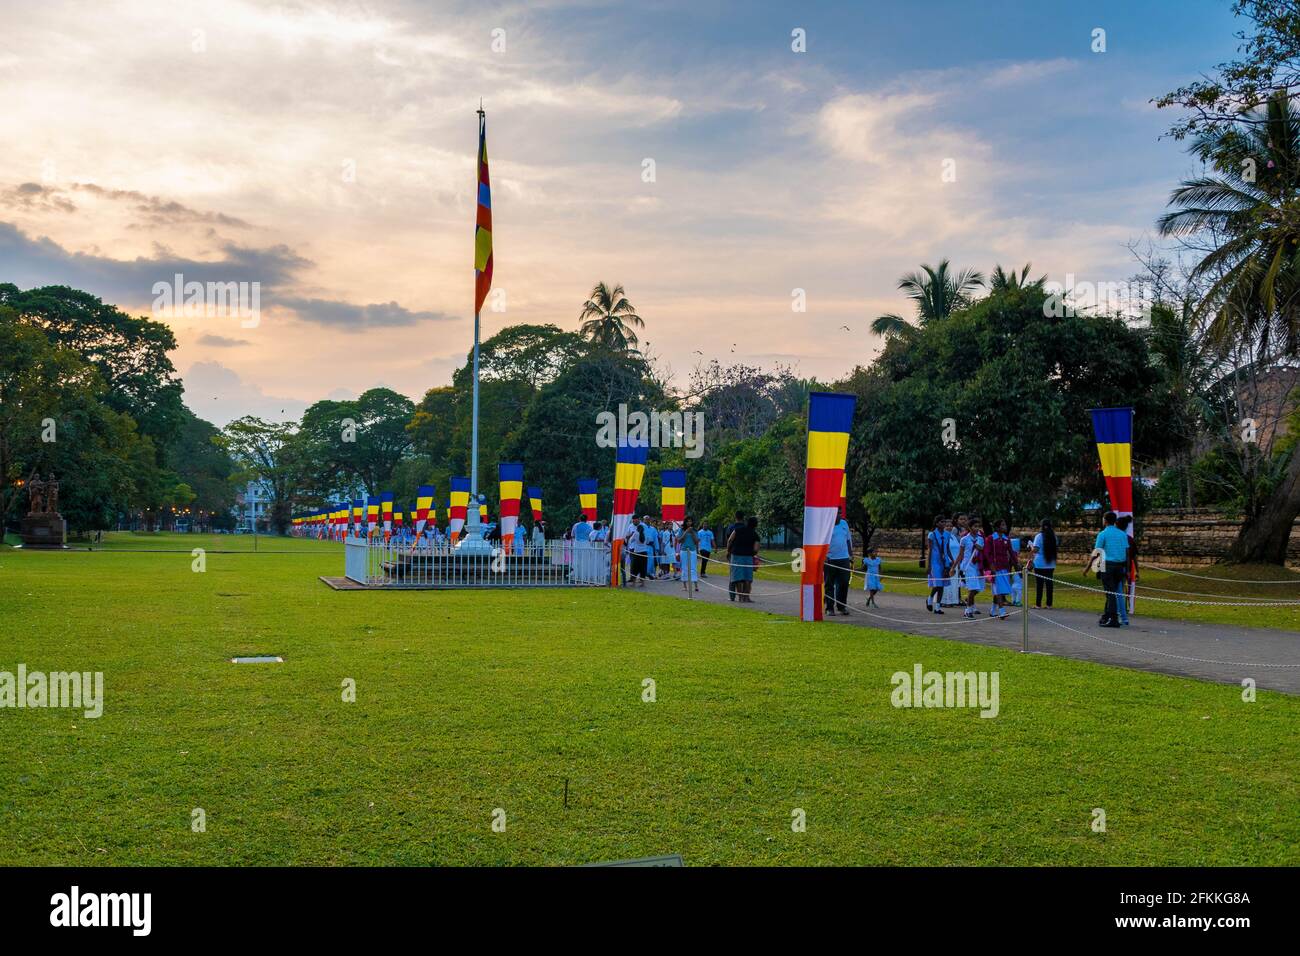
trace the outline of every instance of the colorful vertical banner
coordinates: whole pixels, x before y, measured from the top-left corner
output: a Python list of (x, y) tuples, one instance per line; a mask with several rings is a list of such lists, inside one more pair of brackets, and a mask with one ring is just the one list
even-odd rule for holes
[(580, 478), (577, 483), (581, 511), (588, 522), (594, 522), (598, 516), (597, 494), (598, 490), (598, 480), (594, 478)]
[[(1132, 451), (1134, 410), (1131, 406), (1090, 409), (1101, 468), (1106, 483), (1112, 509), (1118, 516), (1133, 515)], [(1136, 569), (1130, 566), (1128, 603), (1131, 611), (1135, 591)], [(1132, 539), (1135, 532), (1135, 523), (1131, 521), (1126, 533)]]
[(450, 482), (449, 513), (449, 534), (454, 537), (459, 535), (465, 526), (470, 492), (470, 477), (451, 477)]
[(365, 514), (365, 499), (359, 498), (353, 501), (351, 507), (352, 513), (351, 530), (353, 537), (358, 537), (363, 536), (363, 530)]
[(686, 471), (678, 469), (661, 471), (661, 514), (663, 520), (679, 523), (684, 521), (686, 512), (685, 497)]
[(524, 466), (521, 462), (499, 463), (499, 505), (501, 541), (503, 550), (507, 553), (512, 553), (514, 535), (520, 512), (523, 489)]
[(383, 492), (380, 497), (380, 503), (383, 531), (385, 542), (392, 534), (393, 504), (394, 496), (392, 492)]
[(480, 109), (480, 132), (478, 156), (477, 208), (475, 236), (475, 313), (479, 313), (491, 286), (493, 269), (492, 224), (489, 175), (486, 145), (485, 116)]
[(532, 515), (534, 523), (541, 522), (543, 518), (542, 488), (535, 486), (528, 486), (527, 493), (529, 498)]
[(435, 486), (430, 485), (420, 485), (417, 491), (414, 516), (416, 524), (415, 533), (417, 537), (423, 533), (426, 524), (429, 519), (429, 514), (433, 507), (433, 503), (436, 492)]
[(366, 508), (366, 530), (367, 536), (373, 535), (376, 531), (378, 526), (380, 510), (380, 499), (376, 496), (368, 496)]
[(619, 573), (623, 538), (628, 532), (638, 499), (649, 450), (648, 440), (644, 437), (633, 440), (627, 439), (620, 440), (616, 453), (613, 512), (611, 524), (611, 586), (619, 587)]
[(823, 570), (833, 529), (838, 517), (848, 446), (856, 400), (852, 394), (813, 392), (809, 399), (805, 501), (802, 551), (804, 566), (801, 577), (801, 618), (805, 621), (823, 620)]

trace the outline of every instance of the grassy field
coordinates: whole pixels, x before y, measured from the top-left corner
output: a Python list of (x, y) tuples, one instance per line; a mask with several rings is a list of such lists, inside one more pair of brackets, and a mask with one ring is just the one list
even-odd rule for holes
[[(258, 553), (217, 554), (242, 536), (124, 536), (95, 553), (0, 552), (0, 670), (103, 670), (106, 700), (99, 720), (68, 710), (0, 709), (0, 864), (568, 864), (677, 852), (690, 864), (1300, 864), (1300, 699), (1265, 692), (1246, 704), (1238, 688), (860, 628), (806, 626), (778, 616), (611, 591), (334, 592), (316, 578), (341, 573), (340, 546), (261, 538)], [(1000, 715), (986, 720), (970, 709), (895, 709), (889, 676), (919, 663), (928, 669), (999, 672)], [(283, 664), (232, 665), (231, 655), (282, 654)], [(205, 573), (190, 570), (195, 546), (209, 548)], [(1105, 809), (1107, 833), (1092, 832), (1092, 808)], [(206, 811), (206, 833), (190, 830), (194, 808)], [(793, 810), (806, 811), (807, 832), (791, 832)], [(341, 700), (345, 677), (356, 680), (356, 703)], [(656, 702), (642, 702), (644, 679), (655, 680)], [(490, 827), (497, 807), (506, 812), (505, 833)], [(141, 543), (177, 549), (152, 554)]]

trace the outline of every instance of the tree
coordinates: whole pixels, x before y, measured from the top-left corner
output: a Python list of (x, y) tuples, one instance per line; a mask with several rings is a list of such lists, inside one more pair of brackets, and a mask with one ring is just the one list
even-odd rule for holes
[(175, 336), (166, 324), (141, 317), (132, 317), (88, 293), (63, 286), (50, 286), (22, 291), (12, 284), (0, 284), (0, 304), (12, 307), (21, 321), (43, 332), (52, 342), (74, 350), (99, 371), (108, 388), (107, 403), (116, 411), (131, 415), (142, 434), (151, 437), (161, 465), (167, 446), (176, 438), (183, 422), (182, 386), (168, 353), (176, 348)]
[[(914, 301), (917, 321), (922, 326), (947, 319), (954, 311), (970, 304), (977, 289), (985, 283), (981, 272), (969, 268), (954, 275), (950, 269), (950, 261), (945, 258), (936, 266), (922, 264), (921, 271), (907, 274), (899, 280), (898, 288)], [(897, 314), (890, 313), (879, 317), (871, 324), (872, 333), (886, 337), (913, 338), (916, 327)]]
[(1168, 450), (1170, 439), (1163, 431), (1164, 397), (1142, 333), (1118, 318), (1088, 315), (1046, 316), (1046, 292), (1032, 285), (996, 293), (952, 315), (945, 323), (922, 326), (907, 354), (883, 352), (872, 369), (854, 376), (853, 391), (871, 397), (858, 405), (851, 444), (849, 487), (860, 491), (870, 525), (926, 527), (935, 514), (963, 510), (1025, 524), (1051, 517), (1080, 515), (1082, 503), (1105, 495), (1087, 408), (1101, 403), (1136, 406), (1135, 448), (1156, 459)]
[[(1180, 184), (1169, 201), (1176, 208), (1158, 221), (1162, 234), (1177, 237), (1201, 237), (1209, 243), (1191, 275), (1210, 283), (1198, 309), (1212, 317), (1208, 332), (1224, 350), (1244, 350), (1252, 356), (1240, 375), (1253, 375), (1300, 355), (1300, 119), (1282, 93), (1270, 99), (1261, 121), (1242, 129), (1213, 125), (1198, 133), (1191, 150), (1215, 172)], [(1300, 455), (1293, 454), (1284, 470), (1269, 479), (1272, 494), (1249, 512), (1229, 553), (1230, 561), (1284, 563), (1291, 529), (1300, 511)], [(1251, 449), (1242, 460), (1254, 468), (1255, 451)], [(1278, 464), (1265, 455), (1268, 473)]]
[(605, 282), (599, 282), (593, 288), (580, 313), (580, 334), (597, 346), (616, 351), (635, 350), (639, 340), (635, 329), (644, 328), (644, 321), (635, 311), (627, 299), (622, 285), (615, 285), (612, 290)]
[(1249, 18), (1254, 24), (1254, 33), (1238, 32), (1240, 58), (1217, 66), (1218, 76), (1193, 82), (1154, 100), (1158, 108), (1180, 107), (1189, 113), (1171, 128), (1171, 134), (1179, 141), (1189, 135), (1238, 129), (1258, 124), (1259, 119), (1251, 112), (1278, 94), (1289, 99), (1300, 86), (1300, 6), (1293, 0), (1234, 0), (1233, 11), (1236, 16)]
[(218, 438), (217, 443), (236, 463), (236, 470), (230, 477), (234, 483), (261, 482), (266, 486), (271, 507), (270, 522), (276, 533), (283, 534), (289, 525), (302, 469), (301, 456), (296, 441), (296, 426), (291, 423), (270, 423), (254, 416), (247, 416), (229, 423)]
[(168, 449), (166, 457), (167, 468), (177, 476), (178, 480), (191, 490), (193, 498), (187, 503), (197, 515), (204, 516), (200, 523), (217, 527), (231, 527), (229, 512), (234, 502), (234, 490), (230, 482), (230, 476), (235, 470), (235, 464), (217, 442), (220, 432), (214, 425), (198, 417), (186, 407), (177, 439)]
[(1001, 292), (1030, 287), (1034, 286), (1043, 287), (1048, 279), (1045, 275), (1031, 281), (1027, 279), (1031, 268), (1031, 263), (1026, 263), (1018, 274), (1014, 269), (1007, 273), (1000, 264), (996, 265), (990, 276), (989, 283), (990, 292)]
[(410, 452), (412, 438), (407, 428), (415, 412), (415, 405), (411, 400), (388, 388), (373, 388), (351, 401), (324, 400), (311, 405), (304, 414), (297, 438), (305, 468), (304, 474), (300, 476), (304, 491), (311, 490), (321, 503), (359, 494), (363, 488), (371, 495), (386, 490), (399, 464)]
[(140, 436), (130, 416), (113, 410), (107, 402), (109, 392), (99, 372), (72, 349), (54, 344), (40, 331), (20, 322), (12, 308), (0, 306), (0, 525), (26, 512), (24, 481), (34, 472), (53, 475), (61, 482), (59, 508), (73, 532), (111, 526), (117, 512), (125, 510), (158, 479), (155, 450), (149, 438)]

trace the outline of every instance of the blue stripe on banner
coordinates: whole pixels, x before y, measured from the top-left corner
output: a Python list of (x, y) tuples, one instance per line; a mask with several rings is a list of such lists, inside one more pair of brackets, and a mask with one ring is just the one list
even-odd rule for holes
[(499, 463), (499, 482), (516, 481), (522, 482), (524, 474), (524, 467), (522, 463)]
[(598, 491), (598, 479), (578, 479), (578, 490), (580, 495), (585, 494), (595, 495)]
[(647, 439), (640, 439), (636, 441), (630, 440), (618, 446), (616, 454), (616, 463), (623, 463), (644, 465), (648, 458), (649, 444)]
[(478, 203), (483, 206), (489, 209), (491, 208), (490, 187), (486, 184), (480, 183), (478, 193)]
[(850, 394), (814, 392), (810, 394), (809, 404), (808, 430), (822, 432), (850, 432), (856, 400), (855, 396)]
[(1090, 410), (1097, 444), (1131, 444), (1132, 440), (1133, 410), (1130, 406), (1117, 408), (1099, 408)]
[(661, 486), (664, 488), (684, 488), (686, 479), (686, 472), (683, 470), (665, 470), (661, 472)]
[(461, 492), (469, 493), (470, 489), (470, 479), (467, 477), (452, 477), (450, 480), (450, 490), (452, 493)]

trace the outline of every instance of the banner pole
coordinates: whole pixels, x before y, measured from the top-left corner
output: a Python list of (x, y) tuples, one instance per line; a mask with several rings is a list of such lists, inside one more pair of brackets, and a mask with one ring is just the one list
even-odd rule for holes
[(1021, 653), (1027, 653), (1029, 649), (1029, 608), (1028, 604), (1029, 596), (1029, 572), (1030, 562), (1026, 562), (1022, 570), (1022, 644)]

